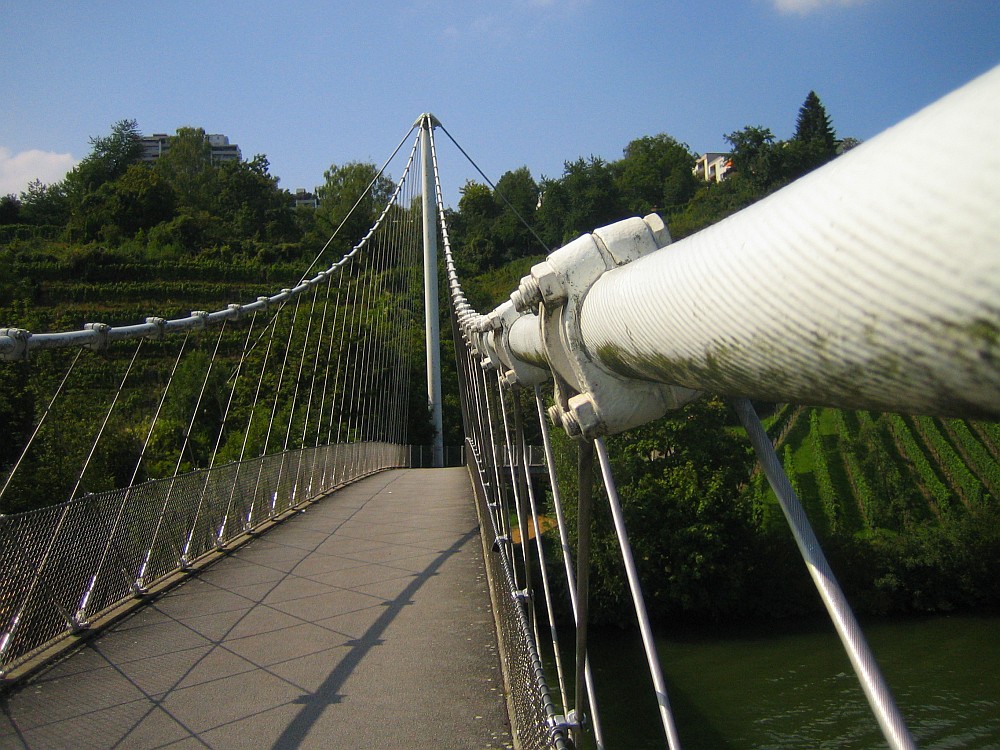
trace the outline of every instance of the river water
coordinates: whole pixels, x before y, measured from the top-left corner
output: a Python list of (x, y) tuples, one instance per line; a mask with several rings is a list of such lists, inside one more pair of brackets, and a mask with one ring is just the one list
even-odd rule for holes
[[(686, 750), (807, 749), (852, 750), (887, 747), (837, 637), (828, 623), (816, 622), (745, 627), (670, 631), (658, 636), (658, 647), (682, 746)], [(1000, 748), (1000, 617), (954, 616), (867, 622), (863, 628), (919, 748)], [(606, 629), (595, 633), (590, 648), (607, 750), (635, 750), (666, 747), (638, 634)]]

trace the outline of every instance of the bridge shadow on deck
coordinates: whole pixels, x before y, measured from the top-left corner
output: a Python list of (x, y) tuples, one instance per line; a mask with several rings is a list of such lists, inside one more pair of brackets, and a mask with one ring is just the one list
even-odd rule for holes
[(498, 748), (511, 746), (489, 599), (468, 476), (464, 469), (388, 471), (357, 483), (316, 504), (187, 581), (4, 698), (0, 720), (0, 748)]

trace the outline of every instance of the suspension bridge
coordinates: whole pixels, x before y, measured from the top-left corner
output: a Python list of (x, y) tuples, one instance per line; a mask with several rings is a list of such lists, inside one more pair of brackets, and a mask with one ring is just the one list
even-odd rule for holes
[[(2, 366), (30, 368), (51, 396), (32, 406), (33, 425), (0, 489), (2, 502), (44, 479), (32, 455), (60, 435), (60, 413), (86, 414), (85, 449), (61, 503), (0, 517), (0, 665), (5, 683), (0, 747), (606, 747), (588, 654), (590, 521), (595, 501), (609, 504), (667, 748), (683, 747), (657, 653), (604, 437), (641, 426), (709, 392), (729, 399), (744, 427), (889, 748), (917, 746), (750, 400), (993, 419), (1000, 417), (1000, 182), (995, 178), (1000, 130), (1000, 68), (971, 83), (855, 150), (723, 222), (676, 243), (658, 216), (637, 217), (595, 230), (548, 254), (497, 308), (480, 312), (470, 306), (455, 266), (438, 175), (435, 132), (448, 132), (432, 115), (421, 115), (392, 156), (413, 139), (402, 177), (370, 231), (333, 264), (321, 252), (295, 285), (255, 300), (174, 318), (43, 333), (0, 328)], [(444, 464), (438, 287), (439, 248), (445, 273), (465, 441), (462, 468), (410, 469), (412, 340), (422, 288), (431, 464)], [(91, 490), (102, 454), (125, 415), (142, 448), (127, 480), (112, 489)], [(571, 544), (549, 424), (576, 438), (576, 544)], [(164, 421), (180, 401), (187, 409), (168, 471), (149, 476)], [(559, 643), (554, 591), (567, 590), (574, 626), (570, 643)], [(557, 562), (543, 549), (542, 505), (555, 517)], [(545, 461), (533, 460), (525, 425), (540, 434)], [(200, 427), (211, 392), (219, 406), (210, 432)], [(544, 463), (548, 499), (530, 475)]]

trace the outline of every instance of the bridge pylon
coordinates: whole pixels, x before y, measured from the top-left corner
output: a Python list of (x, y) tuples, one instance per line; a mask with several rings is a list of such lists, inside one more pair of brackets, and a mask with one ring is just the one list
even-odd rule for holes
[(424, 264), (424, 283), (427, 395), (434, 434), (432, 441), (432, 467), (443, 467), (443, 437), (441, 395), (440, 338), (438, 295), (437, 249), (437, 234), (434, 167), (431, 145), (431, 130), (440, 123), (432, 114), (424, 113), (417, 119), (420, 129)]

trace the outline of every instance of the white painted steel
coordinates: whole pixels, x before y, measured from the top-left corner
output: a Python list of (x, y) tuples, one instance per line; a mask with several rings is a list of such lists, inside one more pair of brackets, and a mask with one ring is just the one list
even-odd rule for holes
[(434, 433), (432, 441), (432, 467), (443, 467), (443, 429), (441, 397), (440, 344), (438, 295), (437, 232), (434, 171), (430, 143), (430, 133), (436, 122), (432, 115), (424, 113), (418, 121), (420, 126), (424, 266), (424, 289), (427, 387), (428, 401)]
[(581, 303), (580, 323), (587, 352), (618, 374), (730, 395), (777, 401), (943, 415), (1000, 418), (1000, 71), (999, 67), (840, 158), (725, 221), (600, 277)]

